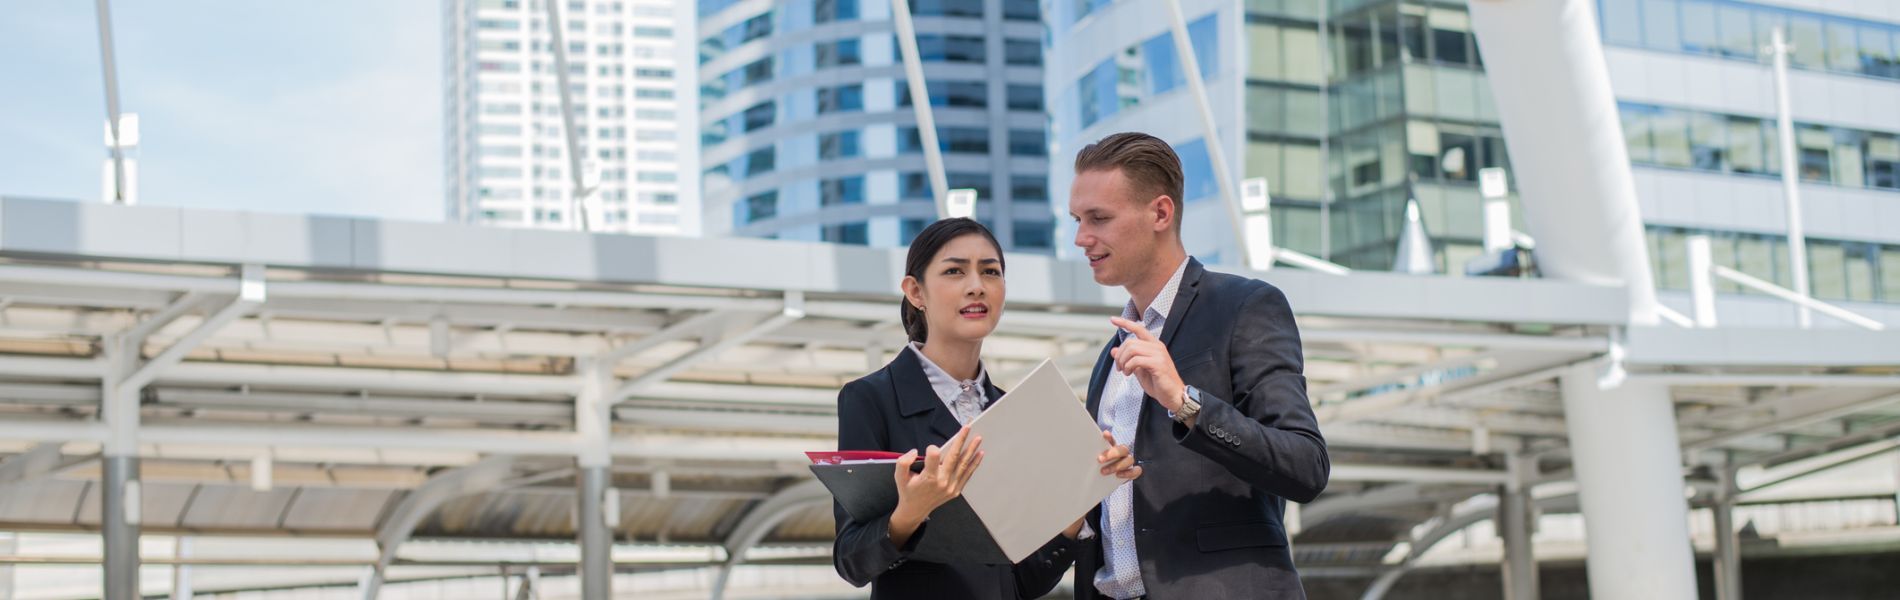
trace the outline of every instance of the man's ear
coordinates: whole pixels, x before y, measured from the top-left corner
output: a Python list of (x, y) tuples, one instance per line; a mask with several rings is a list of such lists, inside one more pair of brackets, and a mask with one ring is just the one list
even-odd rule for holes
[(1152, 224), (1156, 232), (1171, 230), (1180, 216), (1175, 209), (1175, 205), (1171, 197), (1166, 195), (1160, 195), (1151, 200), (1150, 209), (1155, 216)]

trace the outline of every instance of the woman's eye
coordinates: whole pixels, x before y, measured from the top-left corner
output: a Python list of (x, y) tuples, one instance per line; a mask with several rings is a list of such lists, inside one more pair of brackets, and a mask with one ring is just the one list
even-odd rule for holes
[(961, 268), (949, 268), (943, 272), (944, 275), (948, 275), (961, 274)]
[(994, 269), (990, 269), (985, 271), (985, 275), (994, 276), (1002, 276), (1002, 271)]

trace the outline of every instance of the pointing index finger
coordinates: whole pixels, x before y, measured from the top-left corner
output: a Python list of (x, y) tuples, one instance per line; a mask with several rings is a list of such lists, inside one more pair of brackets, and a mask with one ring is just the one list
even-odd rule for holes
[(1142, 324), (1118, 317), (1111, 317), (1111, 323), (1117, 327), (1130, 333), (1138, 339), (1146, 341), (1157, 341), (1157, 338)]

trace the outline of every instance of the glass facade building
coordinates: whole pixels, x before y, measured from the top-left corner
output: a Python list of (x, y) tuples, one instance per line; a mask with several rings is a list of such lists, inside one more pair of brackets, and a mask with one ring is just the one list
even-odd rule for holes
[[(1791, 31), (1797, 154), (1808, 214), (1813, 293), (1822, 299), (1900, 302), (1900, 189), (1900, 73), (1900, 17), (1725, 0), (1601, 0), (1598, 7), (1607, 60), (1629, 147), (1659, 283), (1665, 290), (1686, 287), (1682, 239), (1691, 231), (1717, 237), (1716, 260), (1766, 279), (1788, 282), (1771, 78), (1762, 49), (1773, 26)], [(1359, 269), (1391, 269), (1408, 198), (1417, 199), (1441, 272), (1457, 274), (1480, 250), (1483, 223), (1478, 170), (1512, 165), (1465, 2), (1453, 0), (1183, 0), (1193, 46), (1219, 52), (1201, 60), (1221, 141), (1236, 175), (1269, 180), (1276, 244)], [(1058, 158), (1114, 131), (1152, 132), (1175, 144), (1187, 170), (1189, 250), (1209, 262), (1241, 262), (1222, 207), (1204, 200), (1218, 197), (1205, 156), (1206, 141), (1189, 94), (1170, 86), (1174, 71), (1165, 4), (1111, 0), (1050, 0), (1043, 3), (1049, 22), (1047, 86)], [(1071, 177), (1063, 160), (1054, 160), (1050, 178), (1061, 190)], [(1513, 214), (1521, 214), (1513, 177)]]
[[(891, 247), (905, 244), (936, 216), (910, 93), (887, 2), (863, 0), (720, 1), (699, 3), (700, 125), (706, 233)], [(1039, 6), (1032, 0), (912, 0), (910, 6), (950, 188), (973, 188), (978, 194), (977, 214), (1011, 251), (1047, 253), (1056, 245), (1048, 184), (1049, 149), (1041, 83), (1043, 66)]]
[[(690, 110), (696, 75), (684, 52), (692, 38), (691, 20), (675, 21), (691, 9), (676, 0), (559, 0), (575, 126), (584, 179), (595, 188), (591, 230), (645, 234), (694, 234), (699, 231), (697, 181), (678, 175), (698, 165)], [(449, 221), (501, 226), (577, 229), (573, 173), (564, 126), (552, 31), (543, 0), (452, 0), (444, 2), (444, 103), (446, 211)]]

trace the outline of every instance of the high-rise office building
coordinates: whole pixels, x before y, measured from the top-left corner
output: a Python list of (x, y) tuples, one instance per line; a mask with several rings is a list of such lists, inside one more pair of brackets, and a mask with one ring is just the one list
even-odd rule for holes
[[(691, 108), (697, 88), (690, 50), (693, 38), (691, 3), (674, 0), (559, 0), (560, 34), (567, 48), (568, 79), (584, 186), (591, 189), (587, 226), (593, 231), (691, 235), (699, 233), (698, 180), (682, 173), (697, 173), (696, 122)], [(444, 1), (446, 208), (449, 221), (505, 226), (579, 229), (582, 223), (576, 212), (575, 185), (560, 97), (554, 37), (543, 0), (448, 0)]]
[[(882, 246), (904, 245), (936, 216), (907, 80), (897, 45), (890, 3), (880, 0), (707, 0), (699, 3), (699, 95), (706, 233)], [(950, 188), (974, 188), (978, 194), (977, 218), (988, 224), (1011, 251), (1048, 252), (1055, 244), (1047, 178), (1049, 170), (1043, 102), (1040, 9), (1034, 0), (915, 0), (909, 3)]]
[[(1792, 107), (1814, 295), (1824, 300), (1900, 302), (1900, 113), (1900, 3), (1888, 2), (1813, 2), (1794, 0), (1600, 0), (1598, 10), (1607, 63), (1626, 135), (1658, 283), (1674, 304), (1687, 285), (1685, 237), (1694, 232), (1713, 236), (1715, 262), (1785, 286), (1792, 284), (1781, 186), (1773, 76), (1764, 52), (1774, 27), (1790, 31)], [(1458, 273), (1480, 250), (1483, 221), (1477, 171), (1487, 167), (1511, 168), (1482, 59), (1464, 3), (1417, 0), (1181, 0), (1225, 150), (1237, 177), (1266, 177), (1271, 184), (1275, 243), (1356, 268), (1391, 269), (1408, 199), (1417, 199), (1442, 272)], [(1109, 133), (1134, 129), (1154, 133), (1175, 144), (1188, 171), (1187, 243), (1202, 258), (1236, 265), (1242, 261), (1212, 181), (1203, 129), (1178, 71), (1164, 2), (1089, 0), (1046, 3), (1049, 31), (1046, 74), (1053, 135), (1052, 185), (1060, 191), (1073, 178), (1060, 158)], [(1744, 292), (1738, 285), (1718, 280), (1718, 292)], [(1788, 312), (1783, 304), (1762, 309), (1778, 317)]]

